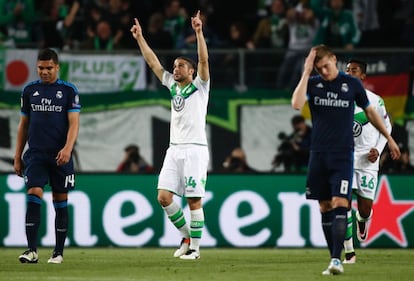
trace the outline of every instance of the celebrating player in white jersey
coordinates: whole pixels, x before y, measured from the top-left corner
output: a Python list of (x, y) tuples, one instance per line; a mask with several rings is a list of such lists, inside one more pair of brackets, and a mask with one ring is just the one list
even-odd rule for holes
[[(357, 197), (357, 201), (358, 209), (356, 213), (357, 223), (357, 239), (362, 242), (366, 240), (368, 233), (367, 223), (372, 217), (372, 207), (377, 188), (379, 165), (379, 158), (387, 142), (386, 138), (370, 123), (362, 109), (355, 106), (354, 123), (354, 169), (353, 182), (352, 184), (353, 192)], [(352, 264), (356, 262), (356, 257), (353, 245), (352, 232), (353, 223), (352, 216), (352, 208), (348, 213), (348, 224), (347, 231), (344, 243), (345, 257), (344, 263), (348, 264)], [(381, 97), (366, 89), (366, 93), (370, 103), (382, 118), (388, 132), (391, 133), (392, 127), (383, 101)], [(362, 81), (366, 76), (367, 63), (356, 59), (350, 59), (347, 64), (346, 73)]]
[[(171, 91), (171, 111), (170, 142), (158, 180), (158, 200), (170, 220), (182, 235), (180, 248), (175, 251), (174, 256), (183, 259), (195, 260), (200, 258), (199, 246), (204, 225), (204, 212), (202, 206), (202, 198), (204, 197), (209, 157), (205, 127), (210, 86), (210, 79), (207, 47), (203, 33), (199, 10), (196, 15), (190, 19), (197, 41), (198, 65), (191, 59), (186, 57), (179, 57), (175, 59), (172, 73), (166, 71), (153, 51), (149, 46), (143, 36), (141, 26), (137, 19), (131, 29), (132, 36), (136, 39), (144, 59), (160, 81)], [(188, 226), (182, 209), (173, 199), (174, 194), (186, 197), (190, 210), (190, 225)]]

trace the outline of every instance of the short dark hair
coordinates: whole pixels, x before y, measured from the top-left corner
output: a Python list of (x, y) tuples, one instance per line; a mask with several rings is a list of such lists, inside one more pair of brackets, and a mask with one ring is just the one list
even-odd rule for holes
[(366, 62), (355, 58), (352, 58), (348, 60), (347, 64), (352, 63), (357, 63), (360, 68), (362, 73), (365, 74), (366, 74), (367, 67), (367, 63)]
[(47, 48), (39, 51), (37, 59), (39, 61), (44, 61), (51, 60), (56, 64), (60, 63), (59, 62), (58, 56), (56, 52), (53, 50), (49, 48)]
[(180, 56), (175, 59), (180, 59), (185, 60), (189, 65), (190, 63), (191, 68), (195, 69), (194, 70), (193, 78), (195, 78), (195, 77), (197, 73), (197, 65), (195, 61), (188, 57), (182, 56)]

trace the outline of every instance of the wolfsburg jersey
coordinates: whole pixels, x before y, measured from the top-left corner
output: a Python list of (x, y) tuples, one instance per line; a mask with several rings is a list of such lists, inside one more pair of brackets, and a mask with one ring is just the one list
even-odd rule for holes
[(310, 77), (308, 82), (307, 91), (308, 102), (312, 118), (312, 131), (311, 150), (323, 152), (332, 151), (353, 151), (354, 142), (353, 137), (353, 127), (354, 103), (365, 109), (369, 104), (364, 88), (359, 80), (340, 71), (338, 75), (333, 81), (325, 81), (319, 75)]
[(181, 89), (178, 86), (171, 73), (164, 71), (162, 84), (168, 88), (171, 94), (171, 112), (170, 135), (170, 144), (192, 144), (207, 145), (207, 139), (205, 130), (207, 110), (208, 101), (209, 97), (210, 81), (202, 81), (198, 74), (196, 77), (191, 83)]
[(28, 140), (29, 148), (52, 153), (56, 153), (63, 148), (66, 142), (69, 125), (68, 116), (68, 112), (80, 112), (79, 96), (76, 87), (71, 83), (59, 80), (52, 84), (48, 84), (42, 83), (39, 79), (26, 85), (23, 90), (21, 96), (21, 114), (29, 117)]
[[(379, 157), (375, 163), (371, 163), (367, 158), (367, 155), (371, 148), (376, 148), (380, 155), (381, 154), (387, 142), (386, 138), (370, 123), (363, 110), (359, 107), (355, 107), (354, 124), (354, 140), (355, 144), (354, 153), (354, 168), (357, 169), (379, 170)], [(382, 118), (389, 133), (391, 133), (392, 127), (383, 101), (381, 97), (366, 89), (367, 96), (371, 104)]]

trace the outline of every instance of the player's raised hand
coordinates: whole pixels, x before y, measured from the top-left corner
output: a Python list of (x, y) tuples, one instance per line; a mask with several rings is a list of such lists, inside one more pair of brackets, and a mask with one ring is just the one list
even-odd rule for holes
[(202, 21), (200, 17), (200, 11), (199, 9), (194, 17), (191, 17), (191, 22), (193, 30), (197, 32), (198, 31), (202, 29)]
[(316, 56), (316, 50), (313, 48), (312, 48), (309, 53), (305, 60), (304, 67), (303, 71), (309, 74), (313, 71), (315, 58)]
[(140, 24), (137, 18), (134, 18), (134, 22), (135, 22), (133, 26), (132, 26), (130, 30), (132, 35), (135, 39), (138, 39), (138, 37), (142, 36), (142, 29)]

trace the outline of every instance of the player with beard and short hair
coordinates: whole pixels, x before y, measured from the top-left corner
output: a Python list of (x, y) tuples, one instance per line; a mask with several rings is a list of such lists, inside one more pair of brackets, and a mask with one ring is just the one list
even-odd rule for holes
[[(137, 19), (131, 29), (132, 36), (136, 39), (142, 54), (148, 65), (165, 87), (169, 89), (171, 97), (170, 145), (167, 151), (158, 181), (158, 200), (169, 219), (179, 231), (182, 237), (180, 248), (173, 255), (182, 259), (194, 260), (200, 258), (199, 246), (204, 225), (204, 212), (202, 206), (202, 199), (205, 194), (205, 188), (209, 158), (209, 153), (205, 128), (210, 86), (210, 78), (207, 46), (204, 38), (199, 10), (196, 15), (191, 18), (191, 25), (196, 35), (197, 43), (198, 64), (197, 65), (190, 59), (186, 57), (179, 57), (175, 59), (172, 73), (164, 69), (159, 60), (142, 35), (142, 29)], [(188, 225), (182, 209), (173, 199), (174, 194), (185, 197), (190, 208), (190, 224)]]

